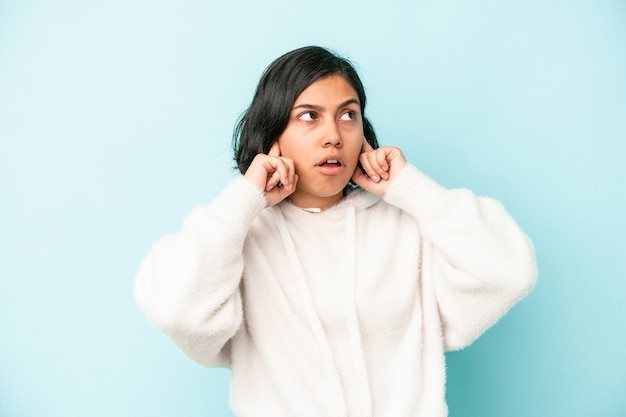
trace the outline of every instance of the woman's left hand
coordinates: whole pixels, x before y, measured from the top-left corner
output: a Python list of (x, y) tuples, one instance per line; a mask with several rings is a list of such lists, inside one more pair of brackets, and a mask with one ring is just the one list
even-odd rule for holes
[(368, 142), (364, 138), (359, 160), (364, 170), (367, 175), (363, 174), (360, 168), (357, 166), (353, 174), (352, 179), (355, 183), (370, 192), (379, 196), (383, 197), (392, 181), (400, 171), (407, 163), (407, 162), (401, 150), (395, 147), (382, 147), (374, 150)]

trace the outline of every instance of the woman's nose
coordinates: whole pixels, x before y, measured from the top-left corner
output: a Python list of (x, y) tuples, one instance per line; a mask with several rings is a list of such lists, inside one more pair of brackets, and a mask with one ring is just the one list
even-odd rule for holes
[(331, 146), (340, 147), (342, 144), (341, 135), (337, 126), (335, 123), (329, 123), (328, 127), (325, 133), (324, 142), (324, 146)]

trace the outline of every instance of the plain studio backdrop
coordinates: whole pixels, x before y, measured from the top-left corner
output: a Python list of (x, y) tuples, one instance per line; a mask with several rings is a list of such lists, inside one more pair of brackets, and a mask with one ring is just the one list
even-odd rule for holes
[(368, 113), (383, 144), (401, 147), (410, 161), (446, 187), (464, 187), (502, 201), (535, 243), (540, 274), (536, 290), (468, 349), (448, 354), (448, 400), (452, 417), (618, 417), (626, 415), (626, 162), (626, 1), (552, 1), (479, 0), (409, 1), (162, 1), (0, 0), (0, 417), (228, 417), (228, 370), (207, 369), (190, 361), (144, 319), (132, 299), (132, 283), (136, 268), (154, 240), (178, 229), (185, 214), (196, 205), (210, 202), (235, 174), (230, 149), (232, 127), (249, 102), (263, 69), (280, 54), (309, 43), (328, 47), (353, 60), (366, 85), (369, 100)]

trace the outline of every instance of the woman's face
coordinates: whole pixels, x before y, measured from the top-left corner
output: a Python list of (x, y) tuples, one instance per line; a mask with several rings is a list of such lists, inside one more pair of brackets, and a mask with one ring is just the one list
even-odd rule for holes
[(357, 93), (345, 79), (338, 75), (332, 75), (316, 81), (303, 91), (294, 102), (286, 129), (278, 139), (281, 155), (293, 160), (298, 180), (296, 191), (288, 198), (292, 203), (301, 208), (327, 208), (337, 203), (343, 196), (343, 190), (350, 179), (357, 165), (364, 139), (361, 108)]

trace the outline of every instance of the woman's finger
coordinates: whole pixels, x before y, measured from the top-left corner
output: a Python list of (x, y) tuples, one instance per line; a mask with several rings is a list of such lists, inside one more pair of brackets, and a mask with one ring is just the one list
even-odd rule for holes
[(362, 146), (361, 153), (370, 152), (374, 150), (365, 137), (364, 136)]
[(376, 163), (372, 164), (376, 171), (381, 177), (381, 178), (385, 180), (389, 178), (388, 172), (389, 170), (389, 164), (387, 159), (389, 154), (387, 148), (381, 148), (371, 153), (372, 157)]
[(386, 148), (382, 148), (384, 149), (381, 149), (381, 152), (377, 152), (376, 155), (377, 161), (379, 165), (384, 171), (388, 171), (389, 169), (388, 157), (389, 153)]
[(359, 160), (363, 169), (365, 173), (371, 180), (375, 182), (379, 182), (380, 178), (376, 173), (371, 164), (370, 157), (369, 159), (370, 152), (366, 152), (361, 154)]
[(287, 179), (287, 184), (294, 184), (296, 180), (295, 164), (294, 163), (292, 159), (281, 157), (281, 159), (286, 166), (288, 167), (288, 171), (286, 179)]
[[(295, 168), (292, 160), (288, 158), (268, 156), (266, 162), (268, 165), (267, 169), (268, 175), (268, 182), (267, 186), (273, 187), (277, 185), (280, 180), (281, 185), (289, 186), (294, 182)], [(274, 176), (274, 172), (278, 172), (278, 176)], [(269, 174), (272, 174), (270, 178)]]
[(268, 192), (270, 191), (279, 184), (280, 180), (280, 172), (276, 169), (273, 173), (269, 174), (268, 174), (266, 183), (265, 187), (265, 191)]
[(278, 157), (281, 155), (280, 151), (280, 147), (278, 141), (279, 140), (276, 140), (271, 147), (268, 153), (269, 156)]
[(272, 206), (280, 202), (286, 198), (290, 195), (295, 191), (298, 178), (296, 174), (293, 181), (290, 185), (278, 187), (274, 187), (270, 190), (264, 193), (265, 198), (268, 206)]
[(386, 172), (381, 168), (377, 154), (380, 154), (381, 150), (376, 150), (366, 154), (365, 156), (368, 161), (369, 165), (371, 168), (371, 176), (375, 176), (380, 177), (382, 178), (382, 174)]

